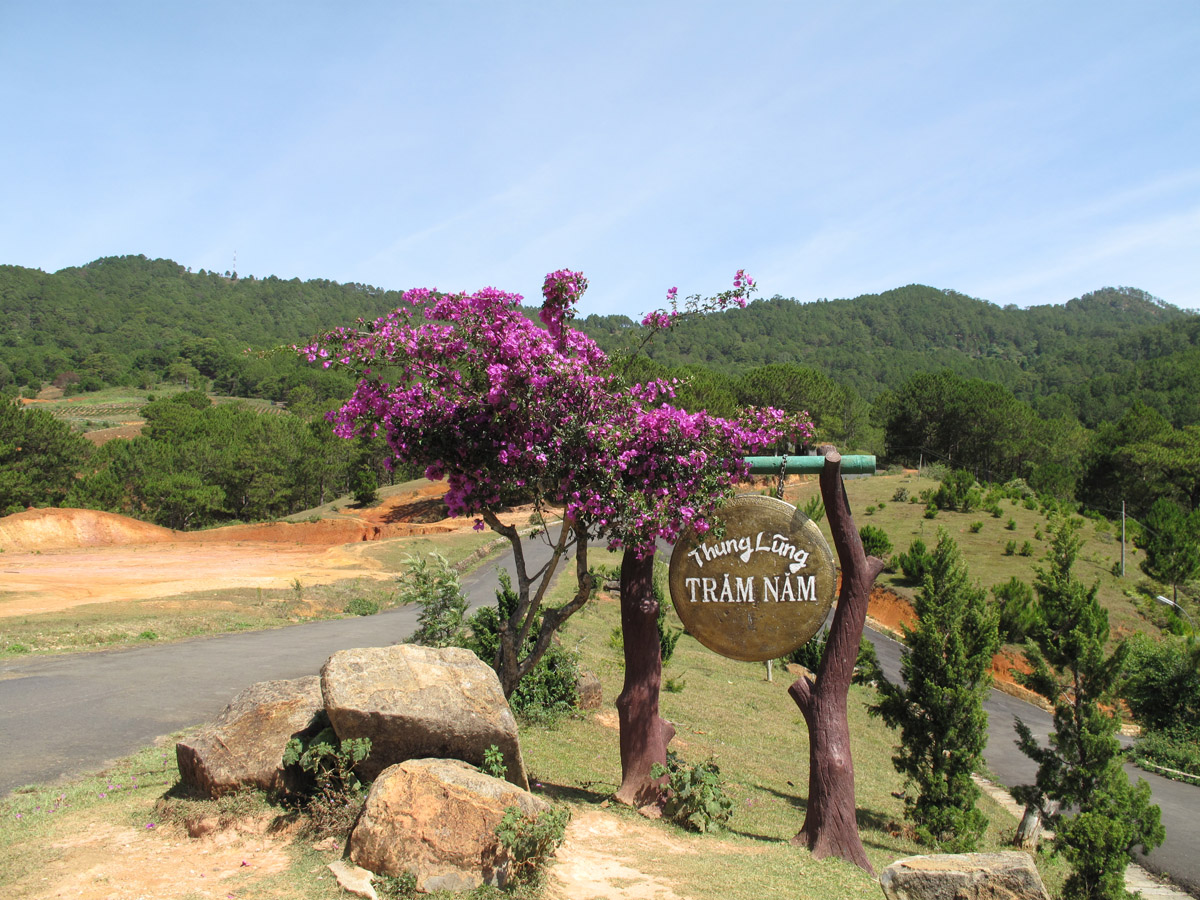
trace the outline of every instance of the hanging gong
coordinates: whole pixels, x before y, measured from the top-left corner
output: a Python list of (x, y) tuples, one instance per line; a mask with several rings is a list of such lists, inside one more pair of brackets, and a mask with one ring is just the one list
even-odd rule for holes
[(701, 536), (689, 529), (675, 546), (670, 563), (669, 584), (673, 604), (687, 631), (706, 647), (723, 656), (744, 661), (762, 661), (783, 657), (808, 641), (820, 628), (832, 605), (837, 584), (833, 555), (816, 523), (785, 501), (760, 495), (743, 495), (722, 506), (711, 518), (712, 528)]

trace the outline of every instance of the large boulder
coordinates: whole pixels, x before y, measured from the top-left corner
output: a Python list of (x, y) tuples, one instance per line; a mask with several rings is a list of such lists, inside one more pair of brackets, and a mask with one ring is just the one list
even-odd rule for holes
[(1007, 852), (930, 855), (910, 857), (898, 860), (886, 868), (879, 879), (887, 900), (1048, 900), (1048, 896), (1032, 859), (1027, 853), (1013, 851)]
[(178, 743), (176, 747), (177, 760), (182, 782), (209, 797), (216, 797), (242, 787), (257, 788), (272, 792), (297, 789), (301, 774), (285, 770), (282, 764), (284, 750), (290, 738), (311, 735), (320, 729), (323, 704), (319, 677), (310, 676), (305, 678), (257, 683), (239, 693), (214, 721), (194, 736)]
[(494, 744), (503, 755), (509, 781), (526, 790), (529, 786), (519, 745), (516, 722), (493, 669), (468, 650), (457, 648), (438, 649), (415, 645), (396, 646), (339, 651), (329, 658), (321, 670), (321, 688), (330, 722), (340, 740), (365, 737), (371, 739), (371, 753), (357, 768), (363, 780), (372, 780), (386, 767), (411, 759), (431, 757), (457, 759), (482, 767), (486, 750)]
[(349, 841), (349, 858), (357, 865), (383, 876), (412, 872), (419, 890), (426, 892), (437, 890), (466, 891), (486, 883), (502, 887), (507, 879), (508, 859), (494, 833), (507, 807), (516, 806), (526, 815), (537, 815), (549, 808), (545, 801), (504, 781), (494, 778), (461, 761), (450, 759), (412, 759), (386, 769), (374, 782)]

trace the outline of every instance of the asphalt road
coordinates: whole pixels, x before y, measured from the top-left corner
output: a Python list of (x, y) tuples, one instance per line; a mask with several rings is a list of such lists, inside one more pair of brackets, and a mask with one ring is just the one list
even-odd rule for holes
[[(366, 617), (318, 622), (268, 631), (244, 633), (127, 650), (68, 655), (0, 663), (0, 797), (25, 784), (46, 782), (101, 768), (164, 735), (215, 717), (238, 691), (255, 682), (315, 674), (330, 655), (340, 649), (389, 645), (403, 640), (415, 629), (417, 609), (403, 608)], [(1127, 766), (1131, 776), (1149, 782), (1167, 832), (1166, 842), (1140, 862), (1200, 897), (1200, 788), (1174, 782)], [(1007, 787), (1033, 781), (1034, 765), (1015, 748), (1014, 716), (1020, 716), (1043, 742), (1051, 729), (1050, 716), (1042, 710), (994, 690), (986, 704), (989, 715), (988, 767)], [(462, 581), (473, 606), (494, 601), (499, 563), (487, 563)], [(868, 629), (888, 678), (899, 679), (900, 644)], [(541, 545), (530, 555), (543, 560), (549, 552)]]

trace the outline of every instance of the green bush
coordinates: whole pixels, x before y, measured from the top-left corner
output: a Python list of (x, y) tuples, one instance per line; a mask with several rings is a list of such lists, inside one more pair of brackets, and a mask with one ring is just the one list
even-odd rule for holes
[(504, 755), (497, 745), (491, 744), (484, 752), (483, 764), (480, 770), (494, 778), (503, 780), (507, 773), (507, 767), (504, 762)]
[(1119, 692), (1127, 703), (1133, 717), (1146, 731), (1167, 731), (1182, 726), (1190, 726), (1200, 723), (1200, 644), (1176, 638), (1153, 639), (1141, 633), (1132, 636), (1124, 642), (1125, 658)]
[(397, 599), (402, 604), (417, 603), (421, 608), (418, 618), (418, 628), (409, 639), (413, 643), (434, 647), (461, 646), (465, 637), (464, 618), (467, 608), (467, 601), (462, 591), (458, 576), (445, 558), (438, 553), (429, 553), (429, 559), (412, 557), (406, 560)]
[(377, 875), (372, 878), (372, 883), (378, 895), (385, 900), (414, 900), (420, 895), (417, 889), (417, 878), (412, 872), (404, 872), (395, 876), (381, 876)]
[(1025, 540), (1018, 551), (1020, 556), (1025, 557), (1029, 557), (1033, 555), (1033, 547), (1031, 541)]
[(900, 486), (894, 493), (892, 497), (892, 502), (905, 502), (908, 498), (908, 492), (906, 488)]
[(1015, 554), (1017, 549), (1016, 541), (1010, 540), (1005, 543), (1003, 554), (1006, 556), (1011, 556)]
[(858, 531), (863, 544), (864, 550), (868, 556), (873, 556), (886, 560), (893, 550), (893, 546), (886, 532), (881, 528), (870, 525), (865, 525)]
[(717, 829), (731, 818), (733, 811), (733, 802), (725, 793), (718, 766), (712, 760), (690, 767), (674, 752), (668, 750), (666, 767), (656, 762), (650, 772), (654, 778), (668, 777), (664, 815), (681, 826), (703, 833)]
[(371, 743), (368, 737), (339, 741), (332, 728), (328, 726), (308, 739), (293, 738), (286, 745), (282, 760), (284, 766), (297, 766), (312, 777), (314, 786), (305, 799), (311, 830), (319, 836), (344, 836), (353, 825), (365, 796), (366, 789), (354, 772), (355, 766), (370, 754)]
[(349, 601), (344, 609), (345, 613), (357, 616), (366, 616), (373, 615), (379, 612), (381, 607), (378, 601), (364, 597), (355, 597)]
[[(555, 644), (551, 644), (536, 665), (518, 684), (509, 699), (511, 709), (526, 720), (549, 725), (577, 708), (579, 671), (576, 655)], [(481, 607), (471, 616), (457, 645), (471, 650), (483, 661), (494, 667), (499, 648), (500, 625), (510, 617), (516, 609), (518, 598), (506, 569), (499, 572), (500, 588), (496, 591), (497, 603), (496, 607)], [(541, 620), (531, 630), (526, 649), (531, 649), (539, 636)]]
[(908, 551), (899, 555), (897, 561), (906, 579), (911, 582), (919, 585), (923, 584), (925, 576), (928, 572), (931, 556), (923, 540), (917, 538), (911, 543)]
[(1014, 519), (1010, 518), (1007, 522), (1005, 526), (1006, 529), (1011, 531), (1016, 530), (1017, 524)]
[(983, 525), (983, 521), (977, 521), (970, 523), (969, 528), (969, 533), (979, 533), (982, 529)]
[[(861, 637), (852, 680), (853, 684), (869, 684), (880, 679), (882, 671), (874, 645), (866, 637)], [(828, 635), (828, 631), (819, 631), (814, 637), (783, 659), (782, 663), (794, 663), (802, 666), (815, 674), (825, 651)]]
[(982, 493), (975, 483), (975, 475), (965, 470), (955, 470), (947, 474), (931, 498), (932, 503), (939, 509), (956, 510), (963, 512), (969, 512), (979, 506), (982, 501)]
[(518, 884), (535, 882), (539, 880), (549, 859), (565, 838), (565, 829), (570, 819), (570, 812), (564, 807), (553, 807), (535, 816), (525, 815), (516, 805), (505, 809), (504, 815), (495, 832), (499, 842), (509, 856), (508, 882)]
[(802, 512), (810, 519), (815, 522), (819, 522), (824, 517), (825, 511), (822, 498), (819, 495), (815, 495), (806, 502), (802, 508)]
[(1160, 773), (1170, 777), (1200, 785), (1200, 726), (1181, 724), (1162, 731), (1147, 731), (1140, 736), (1130, 750), (1130, 756), (1136, 762), (1143, 762), (1185, 773), (1191, 777), (1183, 778), (1167, 773)]
[(999, 630), (1003, 643), (1023, 643), (1038, 620), (1033, 590), (1027, 583), (1014, 576), (1008, 582), (992, 586), (991, 591), (999, 617)]

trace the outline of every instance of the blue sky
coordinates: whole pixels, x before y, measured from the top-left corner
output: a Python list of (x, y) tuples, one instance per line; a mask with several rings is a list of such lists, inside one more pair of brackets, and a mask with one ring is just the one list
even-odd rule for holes
[(1199, 2), (888, 2), (822, 3), (586, 2), (106, 3), (5, 0), (0, 1), (0, 178), (0, 262), (53, 270), (109, 255), (143, 254), (206, 269), (242, 273), (458, 290), (493, 285), (538, 299), (542, 274), (563, 267), (582, 269), (592, 282), (582, 312), (639, 314), (662, 304), (666, 289), (710, 293), (726, 288), (739, 266), (756, 276), (763, 296), (844, 297), (920, 282), (1005, 304), (1059, 303), (1104, 285), (1134, 285), (1182, 307), (1200, 308), (1200, 10)]

